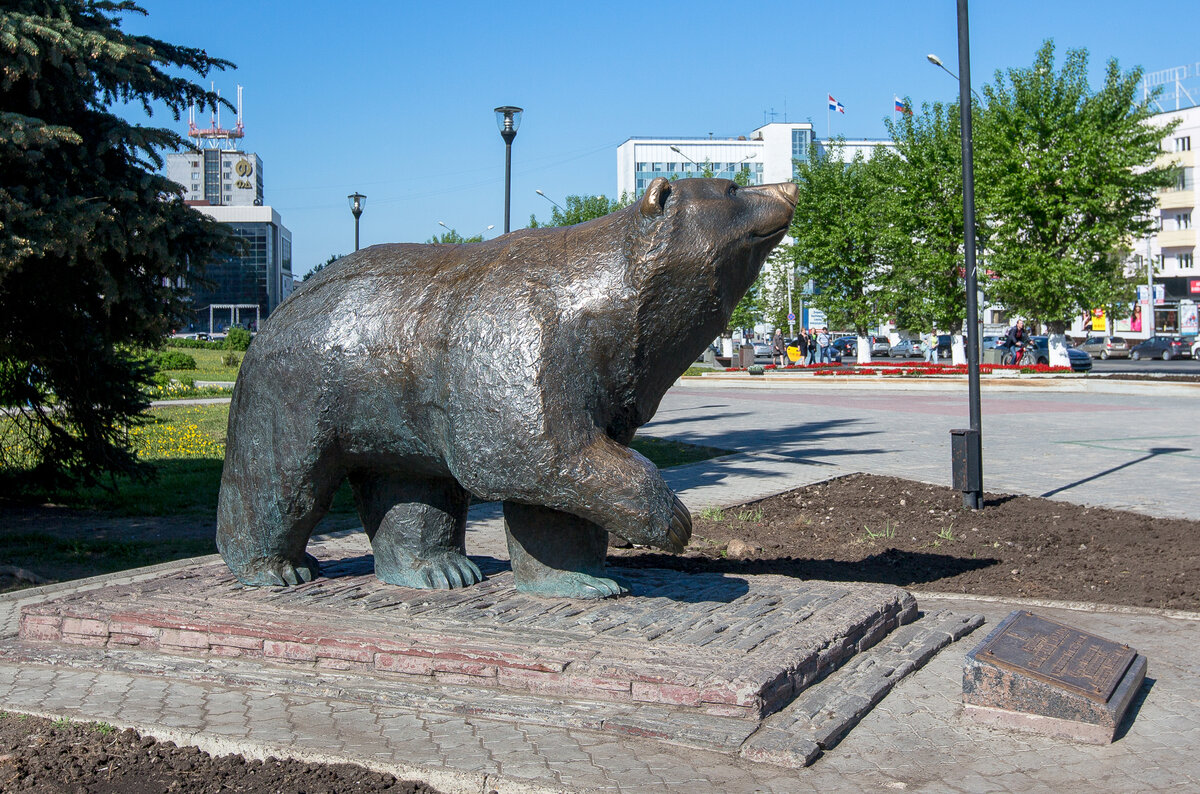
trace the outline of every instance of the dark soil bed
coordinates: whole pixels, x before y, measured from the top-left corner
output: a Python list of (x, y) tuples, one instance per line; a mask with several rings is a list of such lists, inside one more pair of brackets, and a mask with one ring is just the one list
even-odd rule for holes
[(723, 511), (706, 510), (694, 517), (694, 536), (685, 556), (672, 556), (640, 549), (613, 551), (613, 564), (749, 574), (768, 573), (827, 580), (883, 582), (920, 590), (1105, 603), (1190, 610), (1200, 609), (1200, 521), (1154, 518), (1129, 512), (1081, 506), (1034, 497), (987, 494), (983, 511), (964, 510), (960, 493), (949, 488), (889, 477), (854, 474)]
[(0, 792), (116, 794), (160, 794), (164, 792), (278, 792), (297, 793), (388, 792), (395, 794), (437, 794), (436, 790), (422, 783), (404, 781), (354, 765), (329, 765), (282, 760), (248, 761), (239, 756), (213, 757), (197, 749), (156, 742), (131, 731), (117, 731), (106, 725), (85, 725), (0, 713)]

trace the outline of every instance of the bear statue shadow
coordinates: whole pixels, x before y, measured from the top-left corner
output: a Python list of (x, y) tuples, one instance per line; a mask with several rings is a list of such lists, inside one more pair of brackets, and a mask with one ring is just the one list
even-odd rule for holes
[(289, 585), (311, 580), (320, 570), (305, 546), (342, 480), (349, 479), (373, 551), (376, 576), (391, 584), (424, 588), (460, 588), (482, 580), (480, 570), (465, 554), (464, 535), (469, 497), (501, 501), (517, 589), (545, 596), (596, 598), (622, 594), (628, 587), (604, 574), (608, 534), (680, 552), (691, 535), (691, 517), (652, 463), (628, 447), (635, 431), (652, 417), (669, 386), (720, 332), (792, 220), (798, 189), (792, 184), (745, 187), (720, 179), (656, 180), (637, 203), (599, 219), (571, 227), (522, 230), (487, 242), (463, 245), (379, 244), (343, 258), (306, 283), (275, 310), (247, 352), (232, 399), (218, 510), (217, 546), (235, 576), (246, 585)]

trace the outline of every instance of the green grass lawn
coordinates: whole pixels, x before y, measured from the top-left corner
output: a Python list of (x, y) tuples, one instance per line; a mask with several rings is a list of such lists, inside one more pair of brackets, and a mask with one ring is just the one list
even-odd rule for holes
[[(91, 487), (71, 493), (45, 495), (45, 500), (73, 508), (98, 510), (123, 515), (215, 515), (224, 452), (229, 405), (225, 404), (157, 406), (149, 410), (150, 422), (130, 430), (131, 440), (140, 458), (153, 465), (154, 478), (145, 480), (119, 478), (109, 487)], [(637, 435), (631, 446), (661, 468), (692, 463), (729, 453), (725, 450)], [(337, 513), (354, 512), (354, 506), (348, 485), (342, 484), (330, 511)]]
[[(122, 523), (99, 530), (89, 523), (56, 533), (43, 523), (30, 530), (0, 532), (0, 559), (56, 582), (216, 552), (212, 536), (223, 461), (229, 404), (156, 406), (149, 413), (151, 421), (130, 430), (130, 440), (141, 458), (152, 465), (155, 477), (148, 479), (119, 478), (107, 487), (92, 487), (69, 493), (26, 494), (33, 500), (69, 508), (98, 511), (111, 516), (192, 518), (196, 520), (133, 531)], [(638, 435), (631, 446), (660, 467), (683, 465), (729, 453), (723, 450)], [(355, 509), (349, 485), (342, 483), (330, 511), (333, 515), (353, 515)], [(0, 590), (25, 584), (0, 577)]]
[(192, 348), (167, 348), (192, 356), (196, 361), (198, 367), (194, 370), (168, 370), (164, 372), (173, 379), (185, 379), (223, 381), (233, 382), (236, 378), (240, 367), (240, 362), (245, 354), (241, 351), (234, 351), (239, 361), (238, 366), (230, 367), (225, 366), (222, 360), (226, 354), (226, 350), (216, 350)]

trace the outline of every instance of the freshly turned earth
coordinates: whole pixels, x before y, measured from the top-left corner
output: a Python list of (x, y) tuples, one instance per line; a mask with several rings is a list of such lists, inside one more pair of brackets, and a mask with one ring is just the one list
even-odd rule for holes
[(344, 792), (389, 792), (393, 794), (437, 794), (437, 790), (422, 783), (409, 782), (349, 764), (330, 765), (278, 760), (248, 761), (239, 756), (213, 757), (193, 747), (178, 747), (172, 742), (159, 743), (130, 730), (118, 731), (109, 728), (0, 713), (0, 791), (45, 794), (64, 792), (119, 794), (158, 794), (162, 792), (297, 792), (337, 794)]
[(694, 533), (686, 555), (672, 556), (640, 549), (613, 551), (611, 563), (622, 566), (667, 567), (687, 571), (718, 571), (743, 574), (768, 573), (827, 580), (881, 582), (918, 590), (1089, 602), (1189, 610), (1200, 610), (1200, 521), (1169, 519), (1025, 496), (986, 494), (983, 511), (964, 510), (960, 493), (950, 488), (890, 477), (854, 474), (723, 511), (717, 521), (710, 510), (694, 516)]

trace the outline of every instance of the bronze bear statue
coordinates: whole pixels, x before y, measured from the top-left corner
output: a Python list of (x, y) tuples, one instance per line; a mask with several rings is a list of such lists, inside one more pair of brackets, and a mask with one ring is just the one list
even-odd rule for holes
[(570, 227), (527, 229), (479, 243), (460, 245), (379, 244), (342, 258), (306, 283), (276, 309), (247, 351), (232, 399), (218, 511), (217, 546), (232, 571), (245, 585), (287, 585), (310, 581), (320, 570), (305, 546), (343, 479), (349, 478), (362, 522), (372, 544), (376, 575), (386, 583), (423, 588), (460, 588), (482, 580), (480, 570), (465, 556), (464, 539), (469, 497), (502, 501), (515, 584), (523, 591), (549, 596), (595, 598), (627, 593), (626, 586), (604, 575), (608, 533), (678, 553), (691, 536), (691, 516), (652, 463), (628, 447), (636, 429), (651, 419), (667, 389), (720, 331), (791, 223), (798, 193), (794, 183), (746, 187), (722, 179), (655, 179), (637, 203), (605, 217)]

